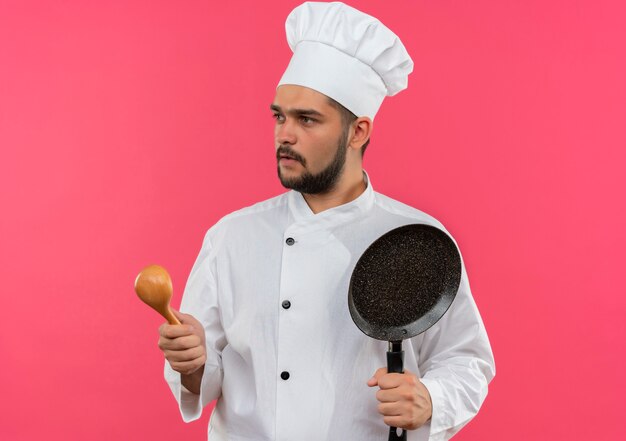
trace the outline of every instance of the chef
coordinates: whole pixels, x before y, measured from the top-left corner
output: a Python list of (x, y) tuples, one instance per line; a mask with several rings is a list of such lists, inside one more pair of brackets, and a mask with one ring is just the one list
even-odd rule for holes
[[(405, 342), (405, 374), (385, 372), (387, 343), (368, 338), (352, 322), (347, 303), (348, 281), (359, 257), (376, 238), (398, 226), (419, 222), (445, 229), (435, 218), (376, 192), (361, 163), (373, 129), (373, 122), (385, 96), (391, 96), (404, 89), (414, 65), (400, 39), (377, 19), (341, 3), (304, 3), (292, 11), (286, 22), (287, 40), (294, 54), (277, 87), (270, 109), (275, 119), (275, 149), (279, 179), (289, 192), (227, 215), (208, 230), (186, 286), (178, 317), (183, 325), (161, 325), (159, 345), (166, 358), (165, 375), (185, 421), (197, 420), (206, 404), (217, 399), (207, 432), (210, 441), (277, 440), (283, 441), (330, 440), (380, 441), (388, 438), (389, 425), (407, 430), (409, 441), (449, 439), (476, 415), (487, 393), (487, 387), (496, 370), (485, 329), (470, 291), (467, 273), (463, 267), (460, 288), (447, 314), (426, 332)], [(399, 155), (405, 146), (393, 146)]]

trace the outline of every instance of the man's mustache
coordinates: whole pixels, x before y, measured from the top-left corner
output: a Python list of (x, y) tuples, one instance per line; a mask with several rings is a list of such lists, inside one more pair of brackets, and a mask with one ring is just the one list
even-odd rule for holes
[(276, 152), (276, 157), (278, 162), (282, 156), (287, 156), (299, 162), (304, 166), (306, 165), (306, 159), (299, 154), (290, 147), (286, 145), (281, 145)]

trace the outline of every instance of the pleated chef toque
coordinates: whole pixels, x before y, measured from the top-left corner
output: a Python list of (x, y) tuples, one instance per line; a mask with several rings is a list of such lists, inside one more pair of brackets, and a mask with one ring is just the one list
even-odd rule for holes
[(377, 19), (340, 2), (305, 2), (290, 13), (285, 24), (288, 43), (294, 54), (278, 85), (288, 84), (304, 86), (315, 90), (335, 100), (354, 113), (357, 117), (366, 116), (373, 120), (385, 96), (392, 96), (406, 88), (408, 76), (413, 71), (413, 62), (399, 38)]

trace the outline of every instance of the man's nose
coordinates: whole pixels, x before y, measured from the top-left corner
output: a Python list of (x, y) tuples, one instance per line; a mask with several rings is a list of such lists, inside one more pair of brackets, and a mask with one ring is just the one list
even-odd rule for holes
[(275, 140), (277, 145), (289, 144), (292, 145), (296, 143), (296, 137), (293, 122), (287, 119), (281, 123), (277, 123), (275, 127)]

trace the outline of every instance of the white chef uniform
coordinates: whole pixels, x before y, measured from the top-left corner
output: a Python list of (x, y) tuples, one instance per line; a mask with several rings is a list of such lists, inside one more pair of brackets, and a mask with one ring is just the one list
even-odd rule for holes
[[(205, 405), (214, 399), (218, 400), (209, 425), (209, 441), (242, 441), (246, 440), (309, 441), (331, 440), (378, 441), (387, 439), (388, 429), (377, 410), (376, 387), (370, 388), (365, 384), (377, 369), (386, 366), (387, 343), (371, 339), (360, 332), (350, 317), (347, 301), (349, 279), (359, 257), (373, 241), (387, 231), (404, 224), (425, 223), (444, 229), (441, 224), (429, 215), (375, 192), (369, 182), (364, 193), (351, 202), (314, 215), (300, 193), (293, 191), (227, 215), (208, 231), (184, 292), (181, 310), (196, 317), (205, 326), (208, 357), (199, 396), (181, 387), (179, 374), (165, 364), (165, 376), (178, 403), (185, 422), (197, 419)], [(425, 333), (404, 342), (405, 368), (417, 375), (429, 390), (433, 406), (433, 418), (420, 429), (408, 432), (408, 441), (448, 439), (476, 414), (487, 393), (487, 385), (496, 372), (486, 332), (471, 294), (466, 272), (463, 266), (460, 289), (452, 305), (444, 317)]]

